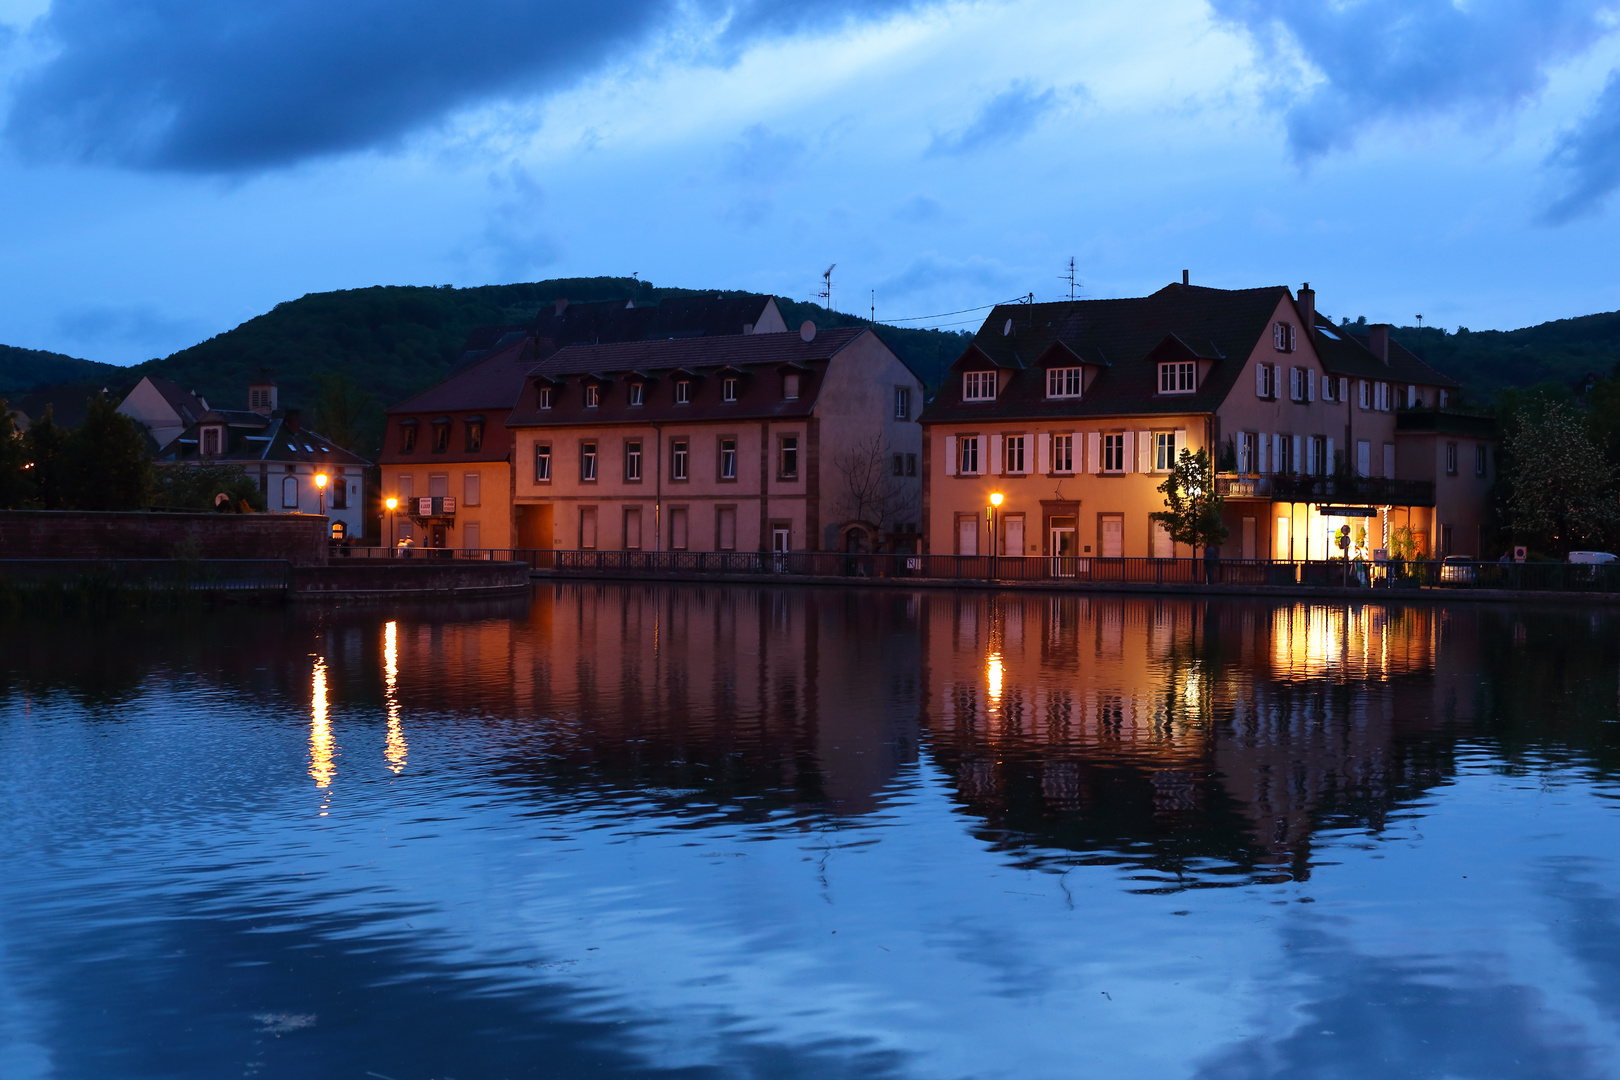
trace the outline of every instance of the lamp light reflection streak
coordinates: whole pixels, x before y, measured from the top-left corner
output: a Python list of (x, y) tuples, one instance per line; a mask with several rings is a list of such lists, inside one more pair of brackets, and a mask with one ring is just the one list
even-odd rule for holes
[(385, 625), (384, 636), (385, 685), (385, 699), (387, 714), (385, 757), (389, 767), (396, 775), (402, 771), (407, 761), (408, 747), (401, 723), (397, 687), (398, 669), (397, 622), (390, 621)]
[(988, 698), (992, 704), (999, 703), (1002, 697), (1003, 685), (1003, 662), (999, 653), (992, 653), (988, 659), (987, 668)]
[[(335, 774), (334, 747), (328, 712), (328, 697), (325, 660), (316, 656), (312, 677), (312, 688), (309, 774), (320, 789), (328, 789)], [(327, 812), (323, 805), (322, 816)]]

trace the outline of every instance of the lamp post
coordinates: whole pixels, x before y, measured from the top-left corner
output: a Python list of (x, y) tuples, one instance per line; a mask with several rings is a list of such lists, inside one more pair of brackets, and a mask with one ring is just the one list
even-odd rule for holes
[(996, 511), (1003, 502), (1004, 496), (999, 492), (994, 492), (989, 496), (991, 505), (987, 510), (987, 517), (989, 521), (990, 545), (989, 555), (994, 558), (998, 553), (998, 539), (996, 529)]
[(326, 473), (317, 472), (314, 477), (314, 481), (318, 490), (319, 500), (319, 513), (324, 516), (325, 512), (325, 493), (329, 478)]
[(389, 548), (392, 554), (394, 544), (394, 514), (395, 510), (398, 505), (398, 498), (391, 496), (385, 500), (385, 505), (388, 511), (389, 517)]

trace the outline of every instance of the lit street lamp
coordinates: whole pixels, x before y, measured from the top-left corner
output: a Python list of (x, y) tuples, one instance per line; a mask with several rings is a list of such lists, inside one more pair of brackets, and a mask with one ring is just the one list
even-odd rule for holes
[(324, 516), (325, 512), (325, 493), (329, 478), (325, 473), (317, 472), (314, 477), (314, 481), (317, 487), (319, 495), (319, 513)]
[(998, 492), (993, 492), (990, 496), (991, 505), (987, 510), (987, 517), (989, 522), (990, 544), (989, 554), (994, 558), (997, 554), (996, 511), (1003, 502), (1004, 496)]
[(394, 513), (398, 505), (399, 500), (395, 497), (391, 496), (385, 499), (385, 505), (388, 511), (389, 517), (389, 547), (392, 551), (394, 544)]

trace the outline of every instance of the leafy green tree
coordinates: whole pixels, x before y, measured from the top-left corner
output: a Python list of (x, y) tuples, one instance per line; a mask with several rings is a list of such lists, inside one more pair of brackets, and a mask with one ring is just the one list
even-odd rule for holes
[(226, 494), (229, 509), (260, 511), (266, 510), (266, 500), (255, 479), (238, 466), (212, 465), (172, 465), (158, 469), (152, 504), (166, 508), (206, 510), (221, 509), (215, 504), (219, 494)]
[(1225, 500), (1217, 491), (1211, 458), (1206, 449), (1201, 448), (1196, 453), (1183, 449), (1178, 460), (1158, 490), (1164, 494), (1167, 509), (1150, 515), (1153, 520), (1162, 522), (1174, 543), (1191, 545), (1196, 550), (1222, 544), (1230, 534), (1221, 519)]
[(54, 410), (48, 406), (44, 413), (31, 424), (23, 440), (28, 476), (28, 502), (31, 508), (53, 510), (64, 508), (63, 469), (62, 457), (69, 434), (55, 423)]
[(89, 402), (84, 422), (64, 440), (61, 458), (61, 476), (63, 499), (66, 505), (79, 510), (120, 511), (137, 510), (146, 505), (153, 486), (153, 469), (144, 435), (133, 420), (117, 412), (114, 401), (99, 395)]
[(30, 495), (29, 478), (26, 470), (27, 454), (20, 434), (16, 428), (9, 404), (5, 399), (0, 399), (0, 509), (16, 509), (22, 507)]
[(1620, 525), (1620, 509), (1617, 504), (1615, 471), (1575, 410), (1563, 401), (1545, 399), (1531, 403), (1511, 417), (1505, 444), (1510, 489), (1504, 505), (1511, 532), (1534, 546), (1561, 554), (1573, 549), (1605, 545)]
[(341, 370), (316, 377), (319, 390), (315, 400), (313, 423), (314, 429), (345, 449), (365, 457), (374, 457), (380, 446), (383, 428), (383, 414), (373, 395), (362, 390), (350, 374)]

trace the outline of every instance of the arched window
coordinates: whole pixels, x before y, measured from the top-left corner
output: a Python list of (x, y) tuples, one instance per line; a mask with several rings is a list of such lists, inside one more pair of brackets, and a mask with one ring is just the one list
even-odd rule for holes
[(283, 508), (290, 509), (298, 509), (299, 502), (298, 479), (294, 476), (286, 476), (283, 481), (283, 487), (282, 498)]

